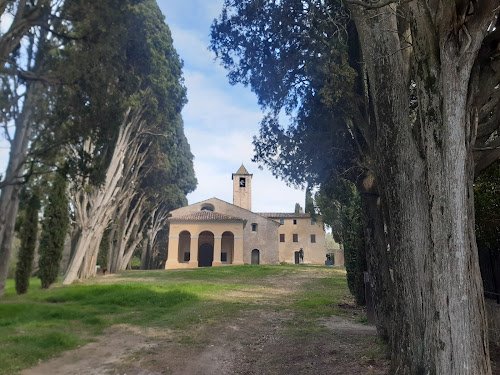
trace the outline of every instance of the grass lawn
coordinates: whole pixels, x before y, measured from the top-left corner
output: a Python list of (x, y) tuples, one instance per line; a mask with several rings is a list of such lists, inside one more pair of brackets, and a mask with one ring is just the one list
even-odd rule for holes
[[(261, 308), (278, 310), (289, 309), (302, 317), (305, 321), (300, 327), (308, 327), (307, 318), (311, 321), (319, 317), (342, 313), (338, 306), (348, 294), (344, 272), (330, 267), (283, 266), (237, 266), (168, 271), (129, 271), (113, 276), (97, 278), (69, 286), (56, 285), (49, 290), (41, 290), (39, 279), (31, 279), (29, 292), (21, 297), (16, 295), (13, 280), (8, 280), (5, 297), (0, 300), (0, 374), (13, 374), (64, 351), (89, 342), (111, 325), (123, 323), (140, 326), (161, 327), (182, 331), (200, 323), (217, 323), (230, 316), (236, 315), (250, 309)], [(275, 297), (272, 304), (262, 302), (259, 298), (252, 296), (251, 292), (258, 291), (265, 293), (264, 287), (292, 273), (298, 272), (313, 276), (295, 293)]]

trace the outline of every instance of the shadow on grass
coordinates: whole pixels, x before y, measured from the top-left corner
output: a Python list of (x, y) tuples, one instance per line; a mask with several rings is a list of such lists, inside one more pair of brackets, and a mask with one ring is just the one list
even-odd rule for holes
[(198, 280), (215, 280), (233, 279), (256, 280), (266, 277), (281, 274), (285, 274), (293, 271), (293, 267), (281, 266), (269, 266), (261, 265), (257, 266), (247, 265), (240, 266), (214, 267), (205, 267), (190, 269), (168, 270), (146, 271), (127, 271), (120, 274), (121, 277), (132, 278), (144, 278), (153, 277), (157, 279), (175, 279)]
[(60, 351), (71, 349), (90, 341), (106, 327), (116, 323), (148, 324), (172, 316), (182, 315), (179, 310), (196, 304), (200, 299), (196, 294), (185, 291), (168, 289), (144, 284), (117, 284), (115, 285), (77, 285), (38, 292), (38, 294), (10, 298), (8, 303), (0, 303), (0, 374), (11, 374), (49, 358)]

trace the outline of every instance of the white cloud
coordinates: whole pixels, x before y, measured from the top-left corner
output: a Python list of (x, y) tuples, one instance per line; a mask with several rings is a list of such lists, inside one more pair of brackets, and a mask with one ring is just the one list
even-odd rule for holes
[(185, 75), (189, 101), (183, 111), (183, 115), (184, 121), (198, 128), (209, 129), (214, 129), (229, 131), (233, 129), (240, 129), (254, 134), (258, 129), (262, 114), (256, 105), (256, 98), (246, 92), (242, 95), (240, 88), (227, 85), (224, 89), (216, 87), (213, 79), (199, 72), (186, 71)]
[(208, 48), (209, 43), (208, 40), (208, 36), (195, 30), (182, 29), (174, 25), (170, 27), (172, 34), (174, 46), (177, 52), (185, 64), (185, 67), (189, 69), (202, 69), (200, 70), (210, 69), (210, 63), (207, 67), (207, 62), (210, 62), (214, 60), (215, 56)]

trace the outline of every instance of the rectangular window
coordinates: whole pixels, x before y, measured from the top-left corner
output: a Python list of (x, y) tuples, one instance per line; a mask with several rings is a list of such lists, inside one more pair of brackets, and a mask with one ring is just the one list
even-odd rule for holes
[(285, 242), (285, 234), (280, 234), (280, 242)]
[(311, 243), (316, 243), (316, 235), (315, 234), (311, 234)]
[(184, 255), (184, 261), (186, 262), (190, 261), (190, 252), (185, 252)]
[(222, 252), (221, 255), (221, 262), (227, 262), (227, 254), (226, 252)]
[(311, 220), (311, 225), (315, 225), (316, 222), (313, 220)]
[(280, 224), (283, 225), (284, 223), (284, 219), (280, 219)]
[(245, 187), (246, 185), (246, 181), (244, 177), (240, 177), (239, 184), (240, 187)]
[(258, 225), (254, 223), (252, 225), (252, 231), (254, 232), (258, 231), (257, 230)]
[(293, 234), (293, 242), (298, 242), (298, 234)]
[(295, 218), (293, 221), (294, 226), (295, 225), (297, 224), (297, 220)]

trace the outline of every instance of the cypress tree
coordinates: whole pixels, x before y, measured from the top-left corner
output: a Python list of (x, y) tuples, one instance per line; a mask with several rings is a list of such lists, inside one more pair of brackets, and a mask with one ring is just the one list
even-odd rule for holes
[(315, 209), (314, 202), (311, 191), (309, 187), (308, 186), (306, 190), (305, 203), (305, 211), (306, 213), (310, 213), (313, 218), (315, 215)]
[(66, 179), (62, 174), (56, 173), (49, 195), (44, 217), (39, 252), (40, 256), (39, 261), (39, 270), (38, 274), (41, 281), (41, 286), (45, 289), (49, 287), (57, 278), (60, 266), (66, 233), (69, 220), (68, 205), (68, 200), (66, 196)]
[(22, 223), (20, 234), (21, 240), (21, 244), (19, 252), (15, 278), (15, 283), (17, 294), (23, 294), (27, 292), (29, 285), (29, 279), (31, 274), (38, 229), (38, 214), (40, 207), (40, 201), (37, 194), (33, 193), (29, 199), (26, 211), (26, 215)]

